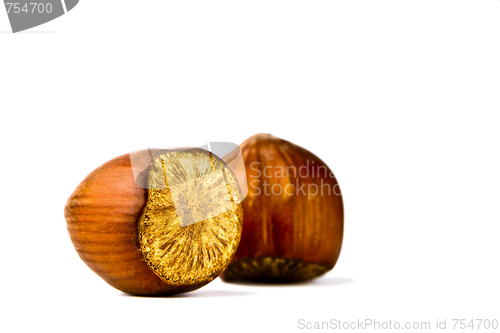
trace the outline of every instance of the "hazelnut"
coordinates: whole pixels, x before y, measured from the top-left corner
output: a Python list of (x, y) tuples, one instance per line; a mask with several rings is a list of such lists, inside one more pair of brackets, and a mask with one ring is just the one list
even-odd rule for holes
[(243, 200), (244, 214), (242, 238), (234, 258), (221, 276), (224, 281), (235, 281), (240, 280), (270, 282), (294, 282), (312, 279), (332, 269), (336, 263), (340, 254), (343, 236), (343, 201), (338, 183), (329, 167), (320, 159), (306, 149), (268, 134), (259, 134), (248, 139), (240, 145), (245, 164), (248, 186), (248, 196)]
[(215, 279), (229, 263), (237, 248), (242, 232), (242, 205), (238, 199), (240, 189), (234, 174), (222, 160), (210, 152), (197, 148), (141, 151), (116, 157), (96, 169), (81, 182), (68, 200), (64, 210), (68, 231), (74, 246), (81, 259), (97, 274), (112, 286), (126, 293), (137, 295), (165, 295), (195, 290)]

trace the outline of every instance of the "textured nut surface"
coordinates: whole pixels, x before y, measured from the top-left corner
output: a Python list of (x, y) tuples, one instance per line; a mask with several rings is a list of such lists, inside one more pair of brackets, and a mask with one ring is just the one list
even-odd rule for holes
[(149, 192), (148, 201), (139, 222), (139, 236), (142, 252), (149, 267), (167, 283), (181, 286), (210, 281), (217, 277), (228, 264), (235, 252), (240, 239), (242, 226), (242, 204), (234, 204), (239, 201), (239, 186), (235, 177), (222, 161), (211, 154), (201, 150), (170, 152), (157, 155), (149, 171), (148, 184)]

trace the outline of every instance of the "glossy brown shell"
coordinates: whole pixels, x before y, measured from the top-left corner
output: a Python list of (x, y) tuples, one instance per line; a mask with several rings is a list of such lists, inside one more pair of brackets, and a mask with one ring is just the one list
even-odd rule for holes
[[(135, 295), (163, 295), (191, 291), (201, 287), (207, 283), (185, 286), (175, 286), (165, 283), (148, 267), (143, 258), (138, 238), (138, 221), (146, 204), (147, 196), (147, 190), (137, 185), (134, 180), (129, 153), (113, 159), (99, 167), (91, 173), (82, 181), (68, 200), (65, 209), (65, 216), (70, 237), (79, 256), (92, 270), (112, 286), (124, 292)], [(146, 166), (149, 160), (145, 151), (144, 158), (141, 162)], [(145, 184), (146, 178), (145, 173), (137, 181)]]
[[(291, 281), (300, 281), (313, 278), (333, 268), (339, 258), (343, 237), (343, 203), (337, 179), (326, 175), (325, 169), (332, 175), (331, 171), (322, 160), (306, 149), (267, 134), (260, 134), (250, 138), (241, 144), (241, 148), (245, 164), (249, 193), (243, 202), (244, 216), (242, 238), (233, 260), (221, 277), (226, 281), (247, 280), (272, 282)], [(268, 190), (274, 185), (277, 193), (288, 184), (293, 184), (293, 189), (307, 188), (309, 184), (324, 184), (324, 195), (309, 196), (298, 190), (298, 195), (275, 195), (269, 190), (270, 195), (264, 195), (264, 189), (262, 185), (265, 180), (269, 183)], [(302, 177), (298, 174), (293, 174), (293, 168), (283, 177), (279, 170), (292, 166), (298, 168), (302, 167), (302, 175), (306, 174), (307, 168), (309, 177)], [(319, 166), (323, 166), (319, 176), (311, 177), (314, 167), (316, 172)], [(337, 194), (326, 195), (328, 185)], [(292, 192), (292, 185), (287, 185), (288, 193)], [(267, 176), (263, 173), (265, 166)]]

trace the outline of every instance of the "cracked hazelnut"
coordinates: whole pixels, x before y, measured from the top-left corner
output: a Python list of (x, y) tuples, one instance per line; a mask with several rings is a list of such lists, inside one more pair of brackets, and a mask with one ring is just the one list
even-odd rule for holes
[[(68, 232), (79, 256), (92, 270), (112, 286), (126, 293), (137, 295), (165, 295), (195, 290), (215, 279), (229, 263), (235, 252), (240, 239), (242, 227), (242, 205), (236, 198), (240, 195), (238, 183), (233, 173), (220, 158), (202, 149), (190, 149), (142, 151), (133, 153), (133, 163), (130, 154), (117, 157), (97, 168), (82, 181), (68, 200), (65, 209)], [(133, 168), (143, 170), (138, 176), (134, 176)]]

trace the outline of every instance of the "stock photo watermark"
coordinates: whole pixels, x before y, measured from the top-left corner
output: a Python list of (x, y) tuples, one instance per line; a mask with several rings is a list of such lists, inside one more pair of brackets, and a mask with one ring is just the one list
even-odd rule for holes
[(5, 9), (13, 32), (14, 33), (30, 29), (48, 22), (68, 13), (70, 11), (79, 3), (79, 0), (41, 0), (37, 1), (29, 0), (18, 0), (14, 1), (10, 0), (4, 0)]
[[(253, 195), (278, 196), (300, 196), (298, 195), (306, 196), (309, 200), (318, 195), (334, 195), (341, 196), (341, 192), (338, 183), (334, 181), (335, 177), (333, 173), (324, 165), (314, 165), (314, 161), (306, 161), (306, 164), (298, 167), (294, 166), (273, 166), (267, 165), (263, 168), (260, 162), (252, 162), (249, 167), (253, 171), (249, 174), (248, 185)], [(285, 180), (281, 183), (276, 181), (281, 179)]]
[(498, 319), (439, 319), (432, 321), (410, 321), (402, 322), (390, 320), (383, 321), (375, 319), (360, 319), (348, 321), (344, 321), (336, 319), (331, 319), (327, 321), (310, 321), (303, 319), (297, 320), (297, 328), (301, 330), (469, 330), (497, 330), (499, 327)]

